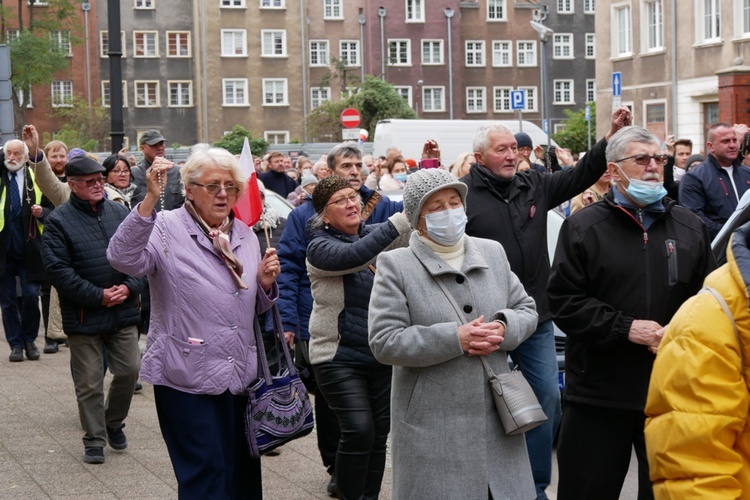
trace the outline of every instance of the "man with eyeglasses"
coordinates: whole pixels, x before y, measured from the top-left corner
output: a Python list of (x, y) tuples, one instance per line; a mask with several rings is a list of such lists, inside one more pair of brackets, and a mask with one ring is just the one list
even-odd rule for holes
[(707, 226), (711, 238), (715, 237), (732, 214), (742, 196), (750, 187), (750, 167), (743, 165), (739, 153), (739, 144), (736, 131), (730, 124), (718, 123), (709, 127), (706, 145), (709, 153), (704, 162), (692, 168), (683, 176), (679, 186), (679, 200), (681, 205), (691, 210), (703, 220)]
[[(105, 255), (109, 241), (130, 211), (122, 205), (104, 198), (104, 166), (85, 156), (70, 159), (64, 169), (71, 192), (69, 200), (58, 207), (47, 218), (42, 253), (50, 279), (59, 293), (64, 332), (68, 337), (72, 372), (81, 423), (84, 431), (84, 462), (90, 464), (104, 463), (104, 447), (107, 443), (115, 450), (123, 450), (129, 445), (122, 429), (129, 410), (140, 365), (137, 325), (140, 321), (138, 296), (146, 280), (126, 275), (111, 267)], [(106, 402), (103, 390), (104, 371), (102, 367), (105, 354), (108, 368), (113, 375)]]
[[(298, 364), (310, 367), (307, 346), (309, 340), (308, 323), (313, 304), (306, 264), (306, 253), (308, 241), (306, 230), (309, 219), (316, 213), (312, 203), (312, 197), (308, 197), (290, 213), (279, 243), (278, 254), (282, 270), (278, 278), (279, 292), (278, 303), (287, 341), (294, 342)], [(355, 143), (343, 143), (334, 147), (329, 153), (326, 160), (327, 166), (333, 174), (346, 178), (358, 195), (363, 207), (361, 218), (368, 224), (386, 222), (390, 216), (403, 210), (403, 202), (395, 202), (363, 185), (360, 174), (362, 167), (362, 153)], [(337, 492), (335, 481), (335, 460), (340, 433), (337, 420), (322, 395), (316, 391), (315, 405), (318, 445), (323, 463), (332, 477), (326, 489), (331, 496)], [(308, 381), (314, 390), (314, 378)]]
[(683, 302), (700, 290), (704, 277), (716, 267), (707, 228), (697, 216), (667, 197), (662, 185), (663, 171), (668, 159), (660, 150), (660, 141), (645, 128), (630, 126), (611, 136), (606, 149), (607, 166), (616, 184), (602, 201), (589, 206), (566, 219), (561, 229), (548, 285), (549, 306), (556, 324), (567, 334), (564, 397), (565, 403), (557, 449), (559, 469), (558, 498), (579, 500), (618, 498), (627, 473), (633, 449), (638, 460), (639, 499), (653, 498), (644, 440), (645, 406), (651, 370), (665, 327)]

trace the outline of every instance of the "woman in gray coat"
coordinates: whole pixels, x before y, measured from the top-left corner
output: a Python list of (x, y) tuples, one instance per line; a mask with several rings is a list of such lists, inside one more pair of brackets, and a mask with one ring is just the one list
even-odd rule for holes
[[(444, 170), (419, 170), (409, 177), (404, 193), (405, 212), (413, 229), (409, 247), (380, 254), (369, 309), (369, 340), (372, 351), (378, 361), (393, 366), (391, 425), (393, 498), (476, 499), (531, 499), (536, 497), (524, 436), (506, 436), (495, 408), (486, 374), (477, 356), (485, 356), (496, 373), (508, 373), (507, 351), (512, 350), (533, 333), (537, 322), (535, 304), (511, 270), (503, 248), (497, 242), (464, 236), (466, 186)], [(436, 280), (443, 282), (463, 310), (467, 322), (460, 318)]]

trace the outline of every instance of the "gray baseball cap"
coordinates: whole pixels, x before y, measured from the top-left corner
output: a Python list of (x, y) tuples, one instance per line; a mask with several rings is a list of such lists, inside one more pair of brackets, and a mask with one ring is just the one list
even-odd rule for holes
[(147, 144), (152, 146), (160, 142), (166, 142), (166, 140), (158, 130), (151, 129), (146, 131), (141, 135), (139, 145)]

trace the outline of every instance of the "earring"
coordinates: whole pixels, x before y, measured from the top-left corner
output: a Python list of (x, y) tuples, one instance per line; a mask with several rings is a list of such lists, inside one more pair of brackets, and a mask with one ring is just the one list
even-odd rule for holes
[(324, 227), (327, 231), (329, 228), (329, 224), (327, 223), (326, 222)]

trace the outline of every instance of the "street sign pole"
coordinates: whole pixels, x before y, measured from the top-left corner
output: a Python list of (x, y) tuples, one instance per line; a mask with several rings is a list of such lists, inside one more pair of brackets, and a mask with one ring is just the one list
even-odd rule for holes
[(589, 105), (587, 105), (585, 109), (585, 118), (587, 122), (587, 151), (591, 149), (592, 145), (591, 144), (591, 110)]
[(525, 106), (525, 90), (513, 90), (510, 92), (511, 108), (513, 110), (517, 110), (519, 119), (519, 131), (523, 131), (523, 124), (522, 113)]
[(518, 111), (519, 125), (519, 131), (522, 132), (523, 132), (523, 111), (521, 110)]

